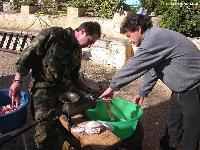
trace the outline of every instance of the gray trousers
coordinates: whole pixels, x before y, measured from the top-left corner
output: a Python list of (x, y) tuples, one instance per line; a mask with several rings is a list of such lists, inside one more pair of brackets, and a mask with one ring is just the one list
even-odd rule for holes
[(190, 90), (183, 92), (179, 93), (173, 92), (171, 98), (171, 102), (169, 110), (169, 112), (167, 120), (167, 126), (166, 130), (165, 135), (161, 140), (160, 143), (161, 149), (166, 150), (171, 150), (175, 149), (179, 146), (181, 150), (196, 150), (200, 149), (199, 145), (200, 137), (200, 86)]

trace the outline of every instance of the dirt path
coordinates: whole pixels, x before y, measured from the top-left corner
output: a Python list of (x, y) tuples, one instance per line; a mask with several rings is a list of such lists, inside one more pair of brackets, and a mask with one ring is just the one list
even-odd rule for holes
[[(159, 140), (164, 133), (165, 125), (165, 120), (167, 112), (167, 108), (169, 101), (170, 92), (162, 83), (158, 82), (151, 93), (145, 101), (143, 107), (144, 112), (143, 116), (141, 120), (144, 127), (144, 131), (145, 135), (143, 143), (143, 150), (159, 150)], [(82, 66), (83, 70), (85, 70), (85, 73), (90, 80), (88, 81), (91, 86), (98, 87), (99, 85), (107, 87), (109, 84), (109, 82), (116, 71), (115, 69), (107, 68), (101, 65), (97, 65), (90, 61), (83, 61)], [(16, 61), (19, 57), (19, 55), (9, 53), (0, 51), (0, 88), (8, 88), (12, 82), (14, 71), (14, 66)], [(137, 88), (138, 84), (142, 79), (138, 79), (127, 86), (121, 89), (120, 91), (116, 92), (114, 96), (126, 99), (131, 99), (137, 92)], [(26, 85), (24, 88), (26, 89), (28, 85), (28, 80), (29, 79), (25, 80)], [(25, 136), (30, 137), (32, 133), (30, 131), (29, 135)], [(29, 142), (31, 138), (26, 140)]]

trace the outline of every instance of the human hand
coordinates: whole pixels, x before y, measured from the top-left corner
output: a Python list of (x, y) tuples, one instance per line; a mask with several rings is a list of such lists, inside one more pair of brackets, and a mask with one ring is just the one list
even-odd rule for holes
[(134, 96), (134, 97), (131, 101), (141, 107), (144, 100), (144, 97), (139, 95), (138, 95)]
[(98, 98), (104, 99), (103, 100), (111, 102), (110, 101), (112, 100), (113, 96), (113, 91), (110, 87), (106, 89), (103, 93), (104, 94), (100, 94), (102, 95)]
[(9, 91), (9, 95), (12, 101), (11, 104), (12, 109), (13, 107), (18, 108), (20, 104), (20, 95), (22, 87), (22, 83), (20, 82), (12, 82), (14, 83), (10, 86)]

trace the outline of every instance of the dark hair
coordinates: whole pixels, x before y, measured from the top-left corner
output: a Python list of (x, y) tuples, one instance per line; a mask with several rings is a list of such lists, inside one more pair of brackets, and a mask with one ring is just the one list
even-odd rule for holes
[(142, 31), (143, 32), (144, 32), (149, 28), (153, 26), (152, 23), (151, 18), (149, 16), (138, 14), (132, 13), (128, 13), (128, 14), (124, 19), (121, 24), (120, 31), (121, 34), (125, 34), (127, 31), (131, 31), (132, 32), (136, 31), (138, 26), (140, 26)]
[(101, 27), (99, 23), (98, 22), (94, 22), (90, 21), (89, 22), (85, 22), (81, 24), (78, 28), (75, 29), (78, 31), (79, 31), (83, 29), (84, 29), (87, 34), (92, 36), (93, 35), (98, 35), (96, 36), (101, 37)]

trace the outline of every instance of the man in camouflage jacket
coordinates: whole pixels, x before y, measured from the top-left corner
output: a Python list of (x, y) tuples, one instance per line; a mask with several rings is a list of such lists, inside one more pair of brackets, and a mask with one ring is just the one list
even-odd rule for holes
[[(40, 32), (26, 48), (22, 53), (21, 58), (17, 61), (16, 68), (17, 72), (15, 76), (14, 81), (10, 88), (9, 94), (12, 100), (13, 105), (19, 106), (19, 94), (21, 90), (22, 84), (22, 78), (29, 73), (30, 69), (32, 71), (31, 90), (31, 98), (34, 104), (34, 116), (36, 120), (45, 117), (51, 109), (62, 110), (62, 104), (58, 101), (59, 97), (63, 92), (67, 91), (73, 87), (78, 87), (80, 84), (79, 75), (79, 71), (81, 64), (81, 48), (91, 46), (94, 42), (100, 38), (101, 34), (101, 30), (100, 25), (96, 22), (83, 22), (77, 29), (73, 30), (70, 28), (64, 29), (60, 27), (54, 27), (46, 29)], [(62, 144), (60, 142), (59, 138), (54, 130), (53, 126), (53, 122), (43, 122), (38, 124), (35, 129), (35, 141), (38, 149), (45, 150), (57, 150), (61, 149)]]

